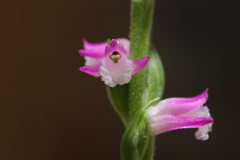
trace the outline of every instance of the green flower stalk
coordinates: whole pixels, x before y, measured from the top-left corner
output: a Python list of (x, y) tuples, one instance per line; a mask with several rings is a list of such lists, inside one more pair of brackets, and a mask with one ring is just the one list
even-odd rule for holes
[(150, 56), (150, 60), (147, 66), (140, 72), (134, 75), (128, 87), (128, 114), (131, 120), (130, 124), (128, 125), (121, 142), (121, 160), (153, 160), (154, 142), (154, 136), (149, 134), (148, 125), (147, 119), (145, 115), (145, 111), (147, 107), (157, 104), (161, 97), (163, 92), (164, 84), (164, 74), (163, 67), (157, 52), (153, 45), (150, 45), (150, 38), (154, 5), (154, 0), (132, 0), (131, 19), (130, 46), (130, 57), (133, 59), (138, 59), (146, 56)]
[[(152, 22), (153, 13), (154, 5), (154, 0), (132, 0), (131, 9), (131, 25), (130, 30), (130, 57), (133, 59), (138, 59), (149, 55), (150, 38)], [(129, 114), (132, 116), (136, 113), (138, 109), (143, 107), (142, 106), (147, 102), (142, 101), (142, 95), (146, 89), (146, 81), (147, 69), (145, 68), (139, 73), (133, 76), (130, 84), (129, 85), (129, 104), (130, 110)]]

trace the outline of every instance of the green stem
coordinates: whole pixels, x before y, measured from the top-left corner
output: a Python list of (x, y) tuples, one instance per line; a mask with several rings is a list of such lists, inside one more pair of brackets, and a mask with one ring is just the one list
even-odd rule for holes
[(147, 56), (149, 56), (150, 60), (145, 68), (133, 76), (129, 84), (113, 87), (115, 88), (107, 87), (108, 96), (114, 108), (121, 118), (122, 121), (126, 128), (126, 130), (123, 136), (121, 143), (121, 160), (153, 160), (154, 142), (155, 137), (149, 134), (148, 125), (148, 120), (145, 114), (147, 107), (153, 106), (157, 104), (161, 98), (163, 92), (164, 84), (164, 72), (162, 64), (158, 54), (153, 44), (150, 44), (150, 38), (154, 5), (154, 0), (132, 0), (131, 20), (130, 43), (130, 59), (137, 60)]
[[(151, 32), (152, 21), (154, 6), (154, 0), (132, 0), (131, 9), (131, 25), (130, 30), (131, 28), (130, 35), (130, 58), (135, 60), (140, 59), (149, 55), (150, 36)], [(132, 76), (132, 80), (129, 84), (129, 117), (133, 117), (136, 112), (142, 107), (143, 107), (145, 102), (141, 101), (142, 97), (142, 92), (143, 94), (146, 84), (147, 86), (146, 81), (147, 70), (145, 67), (142, 71)]]

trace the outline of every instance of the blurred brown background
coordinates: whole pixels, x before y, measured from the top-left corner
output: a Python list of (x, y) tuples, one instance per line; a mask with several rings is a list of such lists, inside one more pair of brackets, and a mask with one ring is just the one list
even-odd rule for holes
[[(50, 0), (35, 1), (25, 0), (11, 0), (7, 1), (1, 0), (0, 5), (0, 45), (1, 49), (0, 68), (0, 145), (1, 149), (0, 160), (116, 160), (120, 159), (119, 146), (124, 129), (118, 117), (110, 105), (106, 96), (104, 84), (101, 80), (77, 71), (84, 63), (84, 59), (78, 55), (78, 49), (82, 48), (82, 39), (85, 38), (92, 42), (100, 42), (110, 38), (128, 37), (129, 29), (129, 22), (130, 0), (90, 0), (86, 1), (80, 0), (60, 0), (56, 1)], [(231, 159), (239, 157), (239, 113), (240, 109), (239, 102), (239, 14), (240, 1), (228, 0), (204, 0), (200, 1), (186, 0), (156, 0), (152, 39), (161, 55), (166, 70), (166, 88), (164, 97), (194, 96), (202, 92), (206, 87), (210, 88), (210, 98), (207, 103), (215, 120), (214, 127), (209, 140), (204, 142), (195, 140), (194, 135), (195, 129), (174, 131), (157, 136), (156, 160), (192, 159), (196, 160)]]

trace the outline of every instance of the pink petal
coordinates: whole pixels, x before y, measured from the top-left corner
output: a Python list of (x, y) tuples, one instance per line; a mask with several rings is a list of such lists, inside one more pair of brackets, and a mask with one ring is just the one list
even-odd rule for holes
[(119, 38), (115, 40), (119, 43), (121, 42), (127, 52), (127, 55), (130, 51), (130, 41), (127, 39), (123, 38)]
[(94, 49), (101, 49), (99, 48), (106, 49), (104, 48), (108, 45), (107, 42), (93, 43), (91, 43), (87, 41), (84, 39), (83, 40), (83, 44), (85, 49), (91, 49), (89, 50)]
[(213, 123), (213, 119), (212, 118), (200, 117), (179, 117), (171, 115), (164, 115), (162, 116), (152, 117), (149, 119), (150, 129), (150, 134), (155, 135), (165, 132), (178, 129), (193, 128), (198, 128), (202, 126), (206, 125), (210, 123)]
[[(103, 58), (106, 46), (108, 46), (107, 42), (95, 43), (91, 43), (85, 40), (83, 40), (84, 49), (82, 49), (78, 51), (80, 55), (85, 56), (92, 58), (99, 59)], [(116, 51), (119, 50), (122, 54), (122, 50), (124, 52), (129, 52), (130, 45), (129, 40), (128, 40), (124, 38), (120, 38), (113, 41), (115, 42), (111, 46), (117, 48)], [(117, 42), (119, 45), (120, 46), (116, 45)], [(116, 46), (112, 46), (115, 44)]]
[(169, 98), (161, 101), (157, 104), (156, 108), (155, 115), (161, 114), (161, 115), (165, 114), (178, 115), (184, 114), (192, 111), (200, 107), (207, 101), (208, 97), (208, 87), (204, 92), (199, 95), (195, 97), (189, 98)]
[(102, 58), (104, 54), (104, 50), (102, 49), (94, 49), (90, 50), (82, 49), (78, 51), (80, 55), (90, 57), (90, 58), (101, 59)]
[(101, 62), (100, 64), (92, 66), (88, 66), (80, 67), (79, 70), (88, 74), (95, 76), (101, 76), (100, 71)]
[(133, 74), (134, 74), (142, 70), (146, 65), (150, 59), (150, 57), (146, 56), (148, 57), (141, 58), (143, 59), (136, 60), (132, 60), (132, 61), (134, 65), (134, 70)]
[(211, 117), (209, 108), (206, 106), (202, 106), (190, 112), (184, 113), (186, 114), (181, 114), (181, 117)]

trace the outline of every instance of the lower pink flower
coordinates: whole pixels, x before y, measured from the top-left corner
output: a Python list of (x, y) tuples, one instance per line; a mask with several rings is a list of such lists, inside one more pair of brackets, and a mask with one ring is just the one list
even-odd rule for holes
[(149, 128), (150, 134), (155, 135), (165, 132), (178, 129), (191, 128), (198, 128), (198, 130), (195, 134), (196, 139), (202, 140), (206, 140), (209, 138), (208, 134), (212, 129), (212, 124), (214, 120), (211, 118), (210, 113), (208, 107), (202, 105), (208, 100), (208, 88), (203, 93), (195, 97), (189, 98), (169, 98), (161, 101), (155, 106), (149, 107), (146, 112), (149, 124)]

